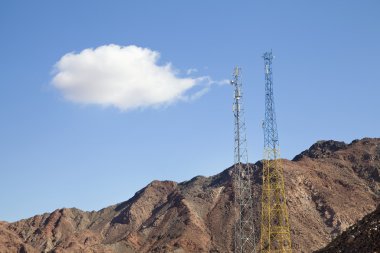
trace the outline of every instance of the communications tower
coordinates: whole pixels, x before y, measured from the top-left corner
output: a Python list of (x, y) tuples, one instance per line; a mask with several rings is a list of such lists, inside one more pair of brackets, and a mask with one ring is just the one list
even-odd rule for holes
[(265, 66), (265, 119), (263, 123), (264, 137), (264, 150), (263, 173), (262, 198), (261, 227), (260, 253), (292, 253), (289, 220), (284, 185), (283, 168), (280, 161), (279, 146), (274, 100), (273, 91), (272, 66), (273, 57), (271, 52), (267, 52), (263, 55)]
[(253, 209), (252, 186), (251, 182), (252, 174), (252, 169), (248, 162), (248, 158), (246, 136), (246, 129), (244, 115), (243, 99), (241, 76), (241, 70), (239, 67), (235, 67), (231, 83), (234, 87), (234, 102), (233, 106), (235, 129), (234, 166), (233, 178), (235, 197), (235, 207), (237, 208), (238, 218), (234, 228), (234, 253), (256, 253), (256, 248)]

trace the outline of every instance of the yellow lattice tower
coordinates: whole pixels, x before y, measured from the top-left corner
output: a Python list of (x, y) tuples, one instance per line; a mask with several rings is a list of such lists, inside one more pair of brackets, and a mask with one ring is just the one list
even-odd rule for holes
[(288, 253), (292, 252), (288, 210), (287, 210), (285, 189), (284, 185), (283, 168), (280, 160), (278, 135), (277, 128), (274, 104), (272, 74), (272, 69), (271, 65), (273, 59), (272, 52), (268, 52), (264, 54), (265, 68), (265, 121), (263, 122), (264, 136), (264, 150), (263, 173), (262, 198), (261, 226), (260, 249), (260, 253)]

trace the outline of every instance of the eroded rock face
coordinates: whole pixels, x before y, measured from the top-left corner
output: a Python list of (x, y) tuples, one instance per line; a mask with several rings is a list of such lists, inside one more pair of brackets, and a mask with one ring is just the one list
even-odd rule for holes
[(380, 204), (375, 211), (365, 217), (353, 226), (349, 227), (346, 231), (336, 238), (323, 249), (316, 251), (316, 253), (340, 253), (338, 252), (355, 253), (360, 252), (365, 253), (380, 252)]
[[(98, 211), (86, 212), (76, 209), (62, 209), (13, 223), (0, 223), (0, 252), (121, 252), (126, 253), (139, 252), (232, 252), (233, 240), (233, 223), (236, 218), (234, 203), (234, 192), (231, 179), (232, 167), (213, 177), (196, 177), (189, 181), (178, 183), (167, 181), (155, 181), (136, 193), (134, 197), (127, 201)], [(284, 173), (290, 216), (294, 252), (311, 252), (322, 247), (364, 216), (374, 210), (380, 199), (380, 182), (379, 178), (380, 160), (380, 139), (371, 139), (367, 138), (350, 144), (331, 141), (317, 143), (292, 161), (283, 160)], [(252, 165), (254, 170), (253, 189), (255, 204), (256, 238), (259, 238), (262, 163), (258, 162)]]
[(8, 229), (8, 224), (4, 222), (0, 222), (0, 252), (5, 253), (11, 253), (18, 252), (16, 253), (34, 252), (39, 252), (30, 246), (25, 244), (19, 236)]

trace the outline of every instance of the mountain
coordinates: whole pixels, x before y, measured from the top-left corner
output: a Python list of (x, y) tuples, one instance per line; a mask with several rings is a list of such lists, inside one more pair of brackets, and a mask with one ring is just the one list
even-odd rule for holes
[[(209, 177), (198, 176), (188, 181), (180, 183), (169, 181), (154, 181), (138, 192), (130, 200), (96, 211), (86, 212), (73, 208), (64, 208), (13, 223), (0, 223), (0, 252), (50, 252), (54, 253), (65, 252), (121, 252), (126, 253), (143, 252), (231, 252), (233, 243), (232, 239), (233, 223), (236, 218), (234, 203), (234, 191), (231, 178), (232, 166), (219, 174)], [(325, 246), (350, 226), (374, 210), (380, 201), (380, 138), (365, 138), (348, 144), (335, 141), (319, 141), (290, 161), (282, 159), (289, 211), (294, 252), (312, 252)], [(262, 161), (252, 164), (254, 172), (253, 185), (257, 239), (259, 233)]]
[(380, 252), (380, 204), (375, 211), (370, 214), (366, 215), (364, 218), (354, 225), (348, 228), (346, 231), (336, 238), (323, 249), (316, 251), (316, 253), (335, 253), (344, 252), (348, 253), (365, 252)]

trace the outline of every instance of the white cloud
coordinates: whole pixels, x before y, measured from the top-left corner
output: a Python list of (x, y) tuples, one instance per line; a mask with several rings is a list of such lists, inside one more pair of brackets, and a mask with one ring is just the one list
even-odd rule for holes
[(147, 48), (143, 48), (133, 45), (125, 47), (111, 44), (98, 47), (94, 49), (90, 48), (86, 49), (79, 53), (69, 53), (63, 56), (54, 66), (54, 76), (51, 83), (60, 91), (67, 100), (78, 103), (85, 104), (94, 104), (104, 106), (112, 106), (124, 110), (128, 110), (147, 107), (156, 107), (169, 104), (179, 100), (188, 101), (198, 98), (207, 92), (211, 84), (216, 82), (212, 81), (210, 77), (203, 77), (193, 78), (189, 77), (183, 78), (177, 76), (176, 72), (169, 63), (162, 65), (158, 65), (158, 61), (160, 54)]

